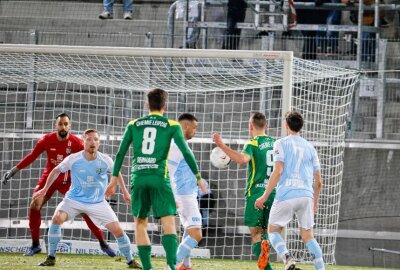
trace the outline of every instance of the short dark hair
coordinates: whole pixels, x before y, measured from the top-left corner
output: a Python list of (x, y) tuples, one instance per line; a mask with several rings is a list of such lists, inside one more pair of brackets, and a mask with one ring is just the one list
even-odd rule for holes
[(84, 136), (90, 133), (97, 133), (99, 136), (99, 132), (97, 130), (92, 128), (93, 129), (88, 129), (83, 132), (83, 136)]
[(285, 118), (286, 122), (291, 130), (295, 132), (299, 132), (302, 128), (304, 124), (304, 121), (302, 115), (298, 112), (292, 111), (286, 113)]
[(263, 128), (267, 125), (267, 121), (266, 117), (263, 113), (259, 112), (253, 112), (251, 116), (251, 120), (254, 126), (258, 128)]
[(184, 120), (192, 122), (194, 121), (198, 122), (198, 120), (193, 114), (189, 113), (184, 113), (182, 114), (178, 117), (178, 121), (186, 121)]
[(70, 118), (68, 114), (64, 112), (59, 114), (54, 118), (57, 120), (59, 118), (67, 117), (70, 121)]
[(165, 105), (168, 97), (168, 93), (164, 90), (159, 88), (154, 88), (147, 93), (147, 97), (150, 111), (160, 111)]

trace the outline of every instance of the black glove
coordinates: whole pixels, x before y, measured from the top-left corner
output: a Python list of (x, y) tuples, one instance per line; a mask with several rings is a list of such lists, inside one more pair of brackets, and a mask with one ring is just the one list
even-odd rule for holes
[(1, 181), (3, 185), (6, 185), (9, 179), (11, 179), (18, 171), (18, 170), (16, 166), (14, 167), (10, 170), (6, 172), (3, 176), (3, 177)]

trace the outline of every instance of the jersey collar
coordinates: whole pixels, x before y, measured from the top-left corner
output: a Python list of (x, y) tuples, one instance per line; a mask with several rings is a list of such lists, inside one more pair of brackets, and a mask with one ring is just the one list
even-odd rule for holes
[(157, 112), (152, 112), (148, 114), (150, 115), (154, 115), (163, 116), (161, 113)]
[(266, 137), (268, 135), (264, 134), (260, 134), (262, 135), (258, 135), (253, 138), (254, 139), (258, 137)]

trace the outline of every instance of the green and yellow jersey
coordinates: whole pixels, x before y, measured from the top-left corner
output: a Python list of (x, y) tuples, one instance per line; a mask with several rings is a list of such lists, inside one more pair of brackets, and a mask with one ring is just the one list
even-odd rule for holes
[(132, 177), (144, 175), (158, 175), (169, 179), (168, 170), (168, 157), (171, 140), (174, 139), (174, 141), (182, 153), (186, 161), (194, 174), (197, 174), (199, 170), (197, 164), (196, 160), (193, 154), (190, 150), (184, 137), (181, 126), (178, 122), (169, 119), (157, 113), (152, 113), (144, 117), (139, 118), (130, 122), (127, 127), (124, 134), (114, 163), (113, 176), (117, 176), (122, 165), (125, 155), (131, 144), (133, 145), (132, 169), (131, 169)]
[(273, 145), (276, 139), (265, 135), (255, 137), (246, 143), (242, 152), (248, 155), (250, 159), (248, 166), (248, 180), (246, 186), (245, 196), (248, 197), (257, 194), (261, 194), (265, 191), (265, 187), (268, 181), (273, 169)]

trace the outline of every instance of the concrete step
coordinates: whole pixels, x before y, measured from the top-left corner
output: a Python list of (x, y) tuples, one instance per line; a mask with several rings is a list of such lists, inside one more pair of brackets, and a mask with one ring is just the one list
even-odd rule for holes
[[(6, 31), (7, 30), (14, 30), (27, 31), (30, 29), (35, 29), (41, 32), (45, 31), (58, 32), (67, 32), (80, 33), (84, 32), (95, 33), (131, 33), (144, 34), (148, 32), (151, 32), (155, 34), (164, 34), (167, 30), (165, 21), (159, 20), (152, 21), (144, 20), (133, 20), (129, 21), (125, 20), (109, 20), (87, 19), (76, 19), (72, 20), (69, 18), (23, 18), (7, 17), (0, 17), (0, 30)], [(176, 24), (176, 30), (182, 29), (182, 27)]]
[[(99, 21), (98, 15), (102, 12), (103, 8), (101, 1), (94, 3), (71, 2), (67, 1), (0, 1), (0, 17), (6, 16), (20, 18), (51, 18), (88, 19), (98, 19)], [(158, 20), (167, 19), (170, 3), (146, 4), (138, 5), (134, 3), (133, 8), (133, 18), (140, 20)], [(114, 6), (114, 18), (122, 19), (123, 15), (123, 9), (122, 4), (116, 3)]]

